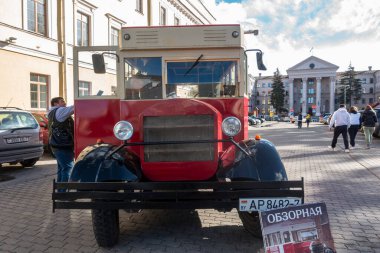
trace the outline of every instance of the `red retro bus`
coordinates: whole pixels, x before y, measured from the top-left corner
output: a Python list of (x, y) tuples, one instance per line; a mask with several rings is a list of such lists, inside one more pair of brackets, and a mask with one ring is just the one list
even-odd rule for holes
[[(91, 209), (95, 236), (99, 246), (111, 246), (117, 243), (119, 234), (119, 209), (137, 210), (150, 209), (212, 209), (227, 211), (237, 208), (244, 227), (254, 235), (260, 236), (261, 232), (258, 211), (274, 208), (274, 198), (288, 204), (303, 203), (303, 180), (288, 181), (285, 169), (273, 144), (259, 136), (254, 139), (248, 138), (248, 97), (247, 70), (248, 52), (255, 51), (259, 69), (266, 69), (261, 60), (262, 53), (259, 49), (244, 49), (244, 32), (239, 25), (204, 25), (198, 26), (154, 27), (131, 27), (123, 28), (120, 35), (119, 47), (84, 47), (74, 48), (75, 149), (76, 161), (69, 183), (54, 183), (53, 194), (53, 209)], [(95, 76), (92, 82), (81, 81)], [(92, 58), (93, 67), (86, 63)], [(57, 189), (68, 189), (64, 193)]]

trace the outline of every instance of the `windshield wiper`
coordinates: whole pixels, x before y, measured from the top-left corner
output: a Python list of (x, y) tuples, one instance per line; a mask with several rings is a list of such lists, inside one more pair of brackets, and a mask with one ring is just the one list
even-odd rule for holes
[(203, 56), (203, 54), (201, 54), (193, 64), (186, 72), (184, 75), (185, 76), (198, 64), (200, 60)]

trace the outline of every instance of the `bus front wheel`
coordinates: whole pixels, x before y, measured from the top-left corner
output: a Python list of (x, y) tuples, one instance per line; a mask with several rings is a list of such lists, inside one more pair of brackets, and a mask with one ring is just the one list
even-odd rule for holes
[(241, 220), (245, 229), (254, 236), (260, 238), (262, 238), (261, 228), (259, 216), (258, 212), (241, 212), (239, 211), (238, 213)]

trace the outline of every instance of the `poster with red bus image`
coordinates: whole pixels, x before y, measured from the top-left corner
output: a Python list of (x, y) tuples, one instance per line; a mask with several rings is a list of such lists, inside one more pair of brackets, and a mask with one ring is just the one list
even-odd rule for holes
[(314, 203), (296, 206), (292, 206), (268, 211), (260, 212), (260, 218), (265, 250), (266, 253), (336, 253), (332, 236), (331, 234), (327, 210), (325, 203)]

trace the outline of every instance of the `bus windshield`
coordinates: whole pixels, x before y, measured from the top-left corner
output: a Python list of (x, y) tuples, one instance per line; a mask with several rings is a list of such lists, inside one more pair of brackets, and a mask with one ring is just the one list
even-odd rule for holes
[(168, 97), (192, 98), (199, 97), (212, 97), (235, 96), (238, 89), (236, 89), (238, 76), (237, 65), (237, 61), (200, 61), (198, 62), (191, 61), (187, 62), (167, 62), (167, 78), (166, 93)]
[(124, 58), (125, 67), (124, 86), (126, 99), (161, 99), (165, 97), (170, 98), (194, 98), (211, 97), (215, 98), (220, 97), (232, 97), (237, 96), (238, 90), (238, 67), (237, 60), (199, 61), (201, 57), (196, 61), (170, 61), (166, 62), (167, 83), (163, 87), (162, 66), (162, 57), (147, 57), (143, 58)]

